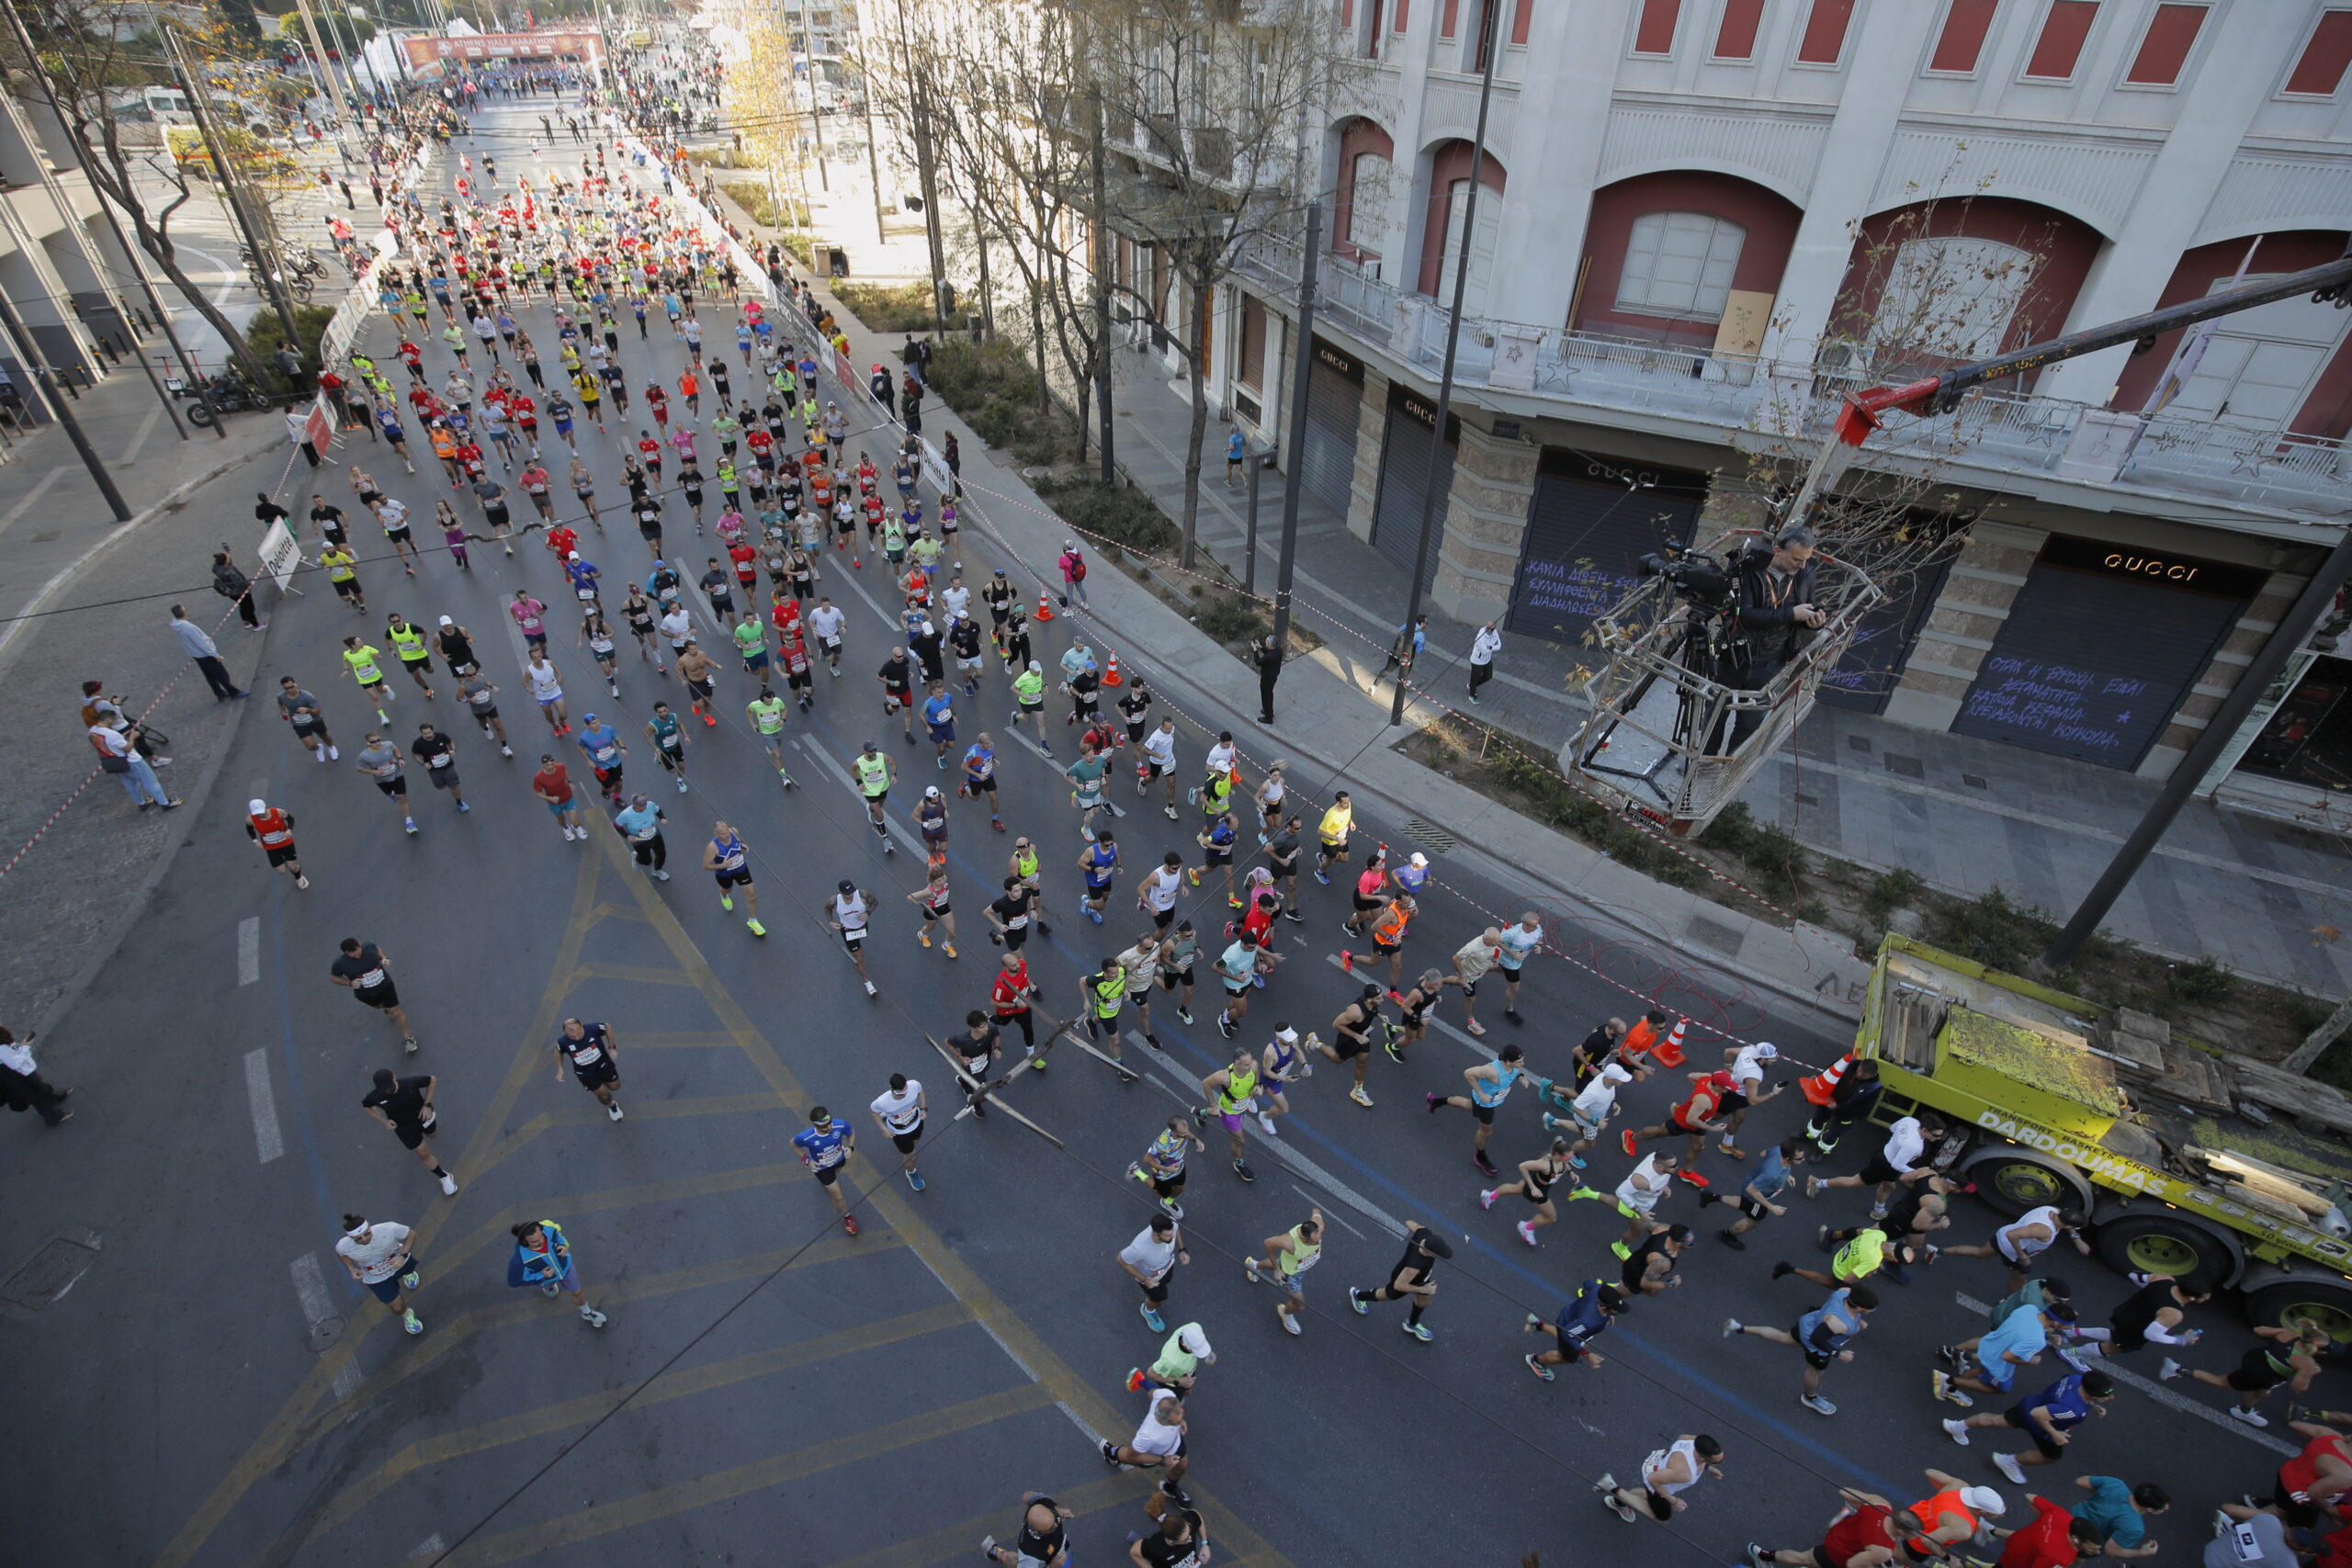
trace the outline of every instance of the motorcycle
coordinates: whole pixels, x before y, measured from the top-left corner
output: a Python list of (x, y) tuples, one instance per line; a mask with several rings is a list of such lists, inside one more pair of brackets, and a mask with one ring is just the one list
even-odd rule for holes
[(204, 382), (203, 396), (198, 400), (195, 389), (178, 377), (165, 378), (165, 389), (173, 396), (198, 400), (185, 412), (190, 423), (201, 428), (209, 426), (217, 414), (266, 410), (272, 404), (241, 377), (222, 373)]

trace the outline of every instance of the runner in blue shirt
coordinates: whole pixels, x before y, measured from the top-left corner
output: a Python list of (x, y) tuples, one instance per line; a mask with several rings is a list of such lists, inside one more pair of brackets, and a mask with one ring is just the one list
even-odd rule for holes
[(1085, 881), (1086, 890), (1080, 906), (1087, 918), (1099, 925), (1103, 922), (1102, 907), (1110, 890), (1121, 858), (1111, 830), (1105, 829), (1095, 831), (1094, 840), (1081, 854), (1078, 863)]
[(959, 794), (966, 798), (977, 798), (983, 795), (987, 796), (992, 829), (1001, 832), (1007, 830), (999, 815), (998, 796), (995, 774), (995, 756), (990, 737), (983, 731), (966, 752), (963, 761), (964, 782), (959, 787)]
[(929, 694), (921, 705), (930, 739), (934, 742), (937, 766), (942, 772), (947, 767), (947, 752), (955, 739), (953, 701), (941, 681), (932, 681), (929, 686)]
[(616, 804), (622, 800), (623, 759), (627, 749), (610, 722), (601, 722), (595, 714), (587, 714), (576, 741), (591, 766), (602, 792)]
[(1599, 1369), (1605, 1360), (1589, 1348), (1590, 1342), (1607, 1330), (1614, 1317), (1626, 1309), (1626, 1296), (1616, 1287), (1595, 1278), (1582, 1283), (1574, 1298), (1563, 1306), (1555, 1323), (1546, 1323), (1532, 1313), (1525, 1316), (1522, 1332), (1549, 1334), (1557, 1343), (1555, 1348), (1523, 1356), (1522, 1360), (1534, 1374), (1544, 1381), (1554, 1381), (1553, 1366), (1574, 1362)]
[(1794, 1179), (1789, 1167), (1804, 1162), (1810, 1156), (1810, 1145), (1799, 1136), (1767, 1150), (1755, 1172), (1736, 1199), (1703, 1190), (1699, 1195), (1702, 1205), (1718, 1201), (1736, 1207), (1742, 1215), (1728, 1227), (1716, 1232), (1719, 1240), (1736, 1250), (1745, 1250), (1744, 1235), (1769, 1215), (1786, 1214), (1786, 1207), (1777, 1201)]
[(2007, 1410), (1941, 1421), (1942, 1427), (1957, 1444), (1967, 1447), (1969, 1428), (2005, 1427), (2023, 1431), (2033, 1441), (2035, 1452), (2023, 1454), (1994, 1453), (1990, 1461), (2014, 1483), (2025, 1485), (2024, 1466), (2045, 1466), (2064, 1458), (2072, 1430), (2095, 1416), (2105, 1416), (2115, 1391), (2110, 1377), (2097, 1370), (2063, 1377)]
[(832, 1117), (825, 1106), (811, 1109), (808, 1127), (794, 1135), (792, 1142), (799, 1151), (802, 1162), (808, 1167), (826, 1192), (847, 1234), (858, 1235), (858, 1224), (850, 1213), (838, 1181), (854, 1150), (854, 1129), (847, 1122)]

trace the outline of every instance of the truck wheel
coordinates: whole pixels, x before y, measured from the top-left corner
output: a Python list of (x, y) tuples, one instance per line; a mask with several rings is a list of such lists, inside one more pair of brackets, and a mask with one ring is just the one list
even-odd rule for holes
[(2253, 1324), (2290, 1327), (2302, 1319), (2311, 1319), (2328, 1331), (2338, 1343), (2352, 1342), (2352, 1280), (2316, 1274), (2290, 1276), (2248, 1292), (2245, 1305)]
[(2077, 1172), (2066, 1163), (2014, 1145), (1997, 1144), (1971, 1155), (1961, 1168), (1963, 1177), (1976, 1185), (1980, 1196), (2012, 1217), (2047, 1204), (2078, 1208), (2087, 1213), (2091, 1207), (2091, 1191)]
[(2090, 1239), (2100, 1260), (2120, 1273), (2165, 1274), (2181, 1280), (2196, 1275), (2212, 1288), (2227, 1288), (2244, 1271), (2243, 1251), (2219, 1232), (2184, 1215), (2163, 1210), (2129, 1209), (2095, 1227)]

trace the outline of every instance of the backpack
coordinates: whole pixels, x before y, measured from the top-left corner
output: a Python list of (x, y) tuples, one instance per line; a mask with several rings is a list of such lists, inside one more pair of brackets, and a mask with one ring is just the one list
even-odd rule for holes
[(1087, 566), (1083, 558), (1076, 551), (1066, 552), (1065, 558), (1069, 574), (1073, 581), (1083, 581), (1087, 574)]

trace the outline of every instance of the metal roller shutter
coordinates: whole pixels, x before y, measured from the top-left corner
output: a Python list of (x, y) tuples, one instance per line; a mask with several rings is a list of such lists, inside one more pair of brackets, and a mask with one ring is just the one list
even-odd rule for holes
[(1424, 494), (1434, 493), (1428, 548), (1423, 558), (1424, 588), (1435, 581), (1459, 434), (1459, 420), (1449, 416), (1447, 438), (1437, 450), (1435, 475), (1430, 472), (1430, 433), (1434, 427), (1434, 404), (1404, 387), (1392, 387), (1385, 429), (1382, 463), (1372, 535), (1373, 543), (1394, 562), (1410, 572), (1418, 547)]
[(2052, 536), (2023, 584), (1951, 729), (2128, 771), (2142, 761), (2267, 576), (2261, 570)]
[(1580, 643), (1593, 618), (1614, 604), (1643, 579), (1638, 558), (1668, 543), (1690, 543), (1708, 489), (1706, 475), (1548, 447), (1543, 452), (1508, 622), (1509, 630), (1572, 645)]
[(1317, 338), (1309, 378), (1307, 420), (1299, 443), (1297, 479), (1304, 492), (1324, 504), (1336, 516), (1344, 520), (1350, 511), (1362, 405), (1363, 371), (1360, 362)]

